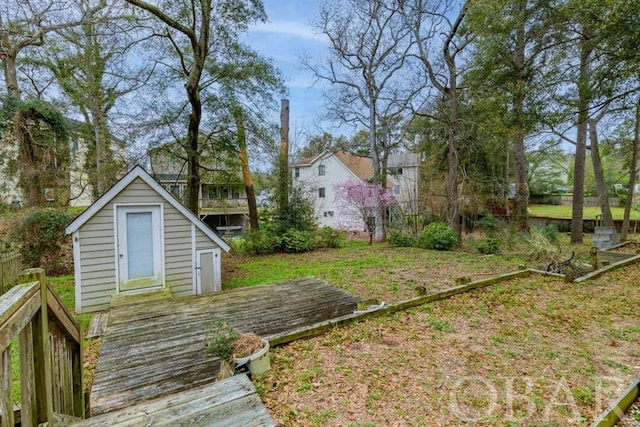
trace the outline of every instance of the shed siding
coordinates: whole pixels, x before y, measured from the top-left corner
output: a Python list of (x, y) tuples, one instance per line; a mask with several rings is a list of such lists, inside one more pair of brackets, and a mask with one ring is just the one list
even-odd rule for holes
[[(116, 257), (114, 221), (114, 204), (136, 204), (159, 203), (163, 204), (164, 216), (164, 238), (165, 276), (166, 284), (175, 296), (185, 296), (193, 293), (191, 247), (191, 222), (139, 178), (132, 182), (83, 225), (80, 235), (80, 260), (82, 267), (82, 311), (87, 312), (108, 309), (111, 295), (117, 292), (116, 281)], [(218, 246), (199, 230), (196, 230), (198, 247), (204, 249)]]

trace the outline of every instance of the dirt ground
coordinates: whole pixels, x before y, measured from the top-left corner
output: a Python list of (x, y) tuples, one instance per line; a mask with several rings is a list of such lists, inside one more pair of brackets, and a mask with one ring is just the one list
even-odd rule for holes
[(426, 305), (419, 308), (335, 329), (322, 336), (272, 349), (272, 370), (256, 380), (267, 407), (281, 426), (458, 426), (463, 425), (544, 426), (589, 425), (640, 372), (640, 329), (637, 322), (637, 308), (640, 303), (640, 266), (633, 266), (612, 273), (595, 281), (579, 285), (537, 275), (524, 279), (514, 280)]

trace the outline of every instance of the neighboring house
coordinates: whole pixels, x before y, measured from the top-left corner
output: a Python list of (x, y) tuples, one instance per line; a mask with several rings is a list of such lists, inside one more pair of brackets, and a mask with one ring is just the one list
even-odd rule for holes
[(66, 233), (73, 236), (74, 265), (76, 290), (76, 312), (82, 313), (108, 309), (112, 295), (162, 289), (169, 289), (174, 296), (183, 296), (206, 293), (221, 290), (221, 251), (229, 252), (230, 248), (226, 242), (167, 191), (144, 170), (139, 165), (132, 169), (108, 191), (66, 227)]
[[(85, 123), (72, 119), (67, 119), (70, 132), (69, 137), (68, 152), (56, 153), (50, 161), (51, 177), (55, 176), (55, 179), (47, 179), (44, 185), (44, 196), (46, 204), (77, 206), (89, 206), (94, 198), (94, 189), (90, 182), (89, 174), (85, 166), (88, 149), (87, 143), (82, 138), (82, 128)], [(5, 203), (23, 203), (24, 199), (21, 189), (18, 184), (18, 175), (14, 170), (13, 162), (17, 156), (17, 143), (3, 143), (4, 148), (0, 158), (0, 202)], [(121, 166), (118, 177), (122, 175), (126, 170), (124, 142), (112, 137), (112, 147), (114, 159)]]
[[(87, 159), (88, 145), (82, 138), (82, 128), (86, 123), (71, 119), (68, 119), (71, 132), (70, 137), (69, 192), (68, 206), (89, 206), (94, 200), (95, 190), (91, 184), (88, 171), (85, 164)], [(125, 142), (112, 136), (111, 141), (111, 149), (114, 162), (117, 170), (113, 171), (117, 179), (124, 175), (127, 170), (126, 161)]]
[[(341, 222), (338, 207), (335, 202), (335, 196), (334, 185), (352, 180), (358, 180), (369, 183), (374, 174), (372, 158), (359, 156), (340, 151), (336, 152), (326, 151), (317, 156), (302, 160), (292, 166), (292, 173), (294, 185), (306, 192), (313, 204), (316, 222), (321, 226), (340, 228)], [(419, 155), (411, 154), (390, 155), (388, 162), (388, 172), (387, 187), (393, 189), (393, 193), (399, 207), (407, 206), (416, 203), (418, 193), (419, 171)]]
[[(247, 197), (240, 170), (229, 170), (228, 164), (205, 164), (207, 172), (202, 174), (199, 192), (199, 213), (202, 220), (217, 231), (224, 235), (235, 235), (245, 231), (248, 225), (248, 219), (249, 211)], [(170, 154), (171, 150), (166, 147), (161, 147), (149, 153), (152, 176), (167, 190), (184, 203), (187, 191), (187, 167), (185, 162)]]

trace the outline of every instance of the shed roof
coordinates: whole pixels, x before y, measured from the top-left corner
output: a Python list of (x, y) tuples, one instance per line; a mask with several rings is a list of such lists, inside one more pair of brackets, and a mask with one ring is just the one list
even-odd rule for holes
[(135, 179), (139, 178), (147, 184), (168, 203), (176, 209), (207, 236), (221, 248), (227, 252), (230, 250), (230, 246), (219, 236), (192, 212), (188, 209), (146, 172), (141, 166), (136, 165), (122, 178), (80, 215), (68, 224), (65, 231), (68, 235), (78, 230), (90, 219), (111, 201)]

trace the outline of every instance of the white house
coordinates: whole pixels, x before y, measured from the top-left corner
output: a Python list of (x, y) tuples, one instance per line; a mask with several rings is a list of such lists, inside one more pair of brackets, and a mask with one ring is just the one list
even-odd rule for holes
[[(335, 202), (334, 185), (352, 180), (369, 181), (374, 177), (372, 158), (359, 156), (340, 151), (336, 152), (326, 151), (317, 156), (302, 160), (292, 166), (293, 184), (307, 193), (313, 205), (316, 221), (319, 226), (328, 226), (336, 228), (340, 228), (341, 223), (339, 209)], [(400, 207), (417, 203), (419, 176), (419, 155), (411, 153), (390, 155), (388, 162), (388, 173), (387, 187), (393, 189), (394, 196)]]
[(139, 166), (136, 166), (87, 209), (66, 227), (66, 234), (72, 234), (76, 293), (76, 312), (81, 313), (103, 310), (109, 307), (112, 295), (163, 289), (169, 289), (174, 296), (184, 296), (218, 291), (221, 286), (221, 251), (229, 252), (230, 246)]

